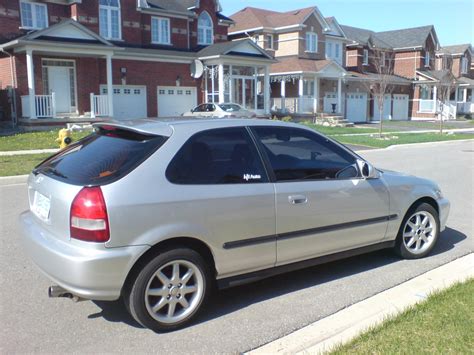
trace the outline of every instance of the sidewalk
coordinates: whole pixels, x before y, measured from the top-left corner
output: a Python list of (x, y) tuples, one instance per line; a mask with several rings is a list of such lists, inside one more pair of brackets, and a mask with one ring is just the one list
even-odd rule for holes
[[(397, 135), (398, 134), (405, 134), (428, 133), (438, 133), (440, 129), (428, 129), (424, 130), (401, 131), (384, 131), (383, 134)], [(443, 129), (443, 133), (474, 133), (474, 127), (470, 128), (452, 129)], [(353, 133), (335, 134), (332, 136), (363, 136), (378, 135), (378, 131), (373, 131), (375, 132), (365, 133)]]
[(55, 148), (56, 149), (46, 149), (26, 150), (6, 151), (0, 151), (0, 156), (5, 156), (24, 155), (34, 154), (51, 153), (55, 153), (60, 150)]
[(388, 317), (394, 316), (400, 313), (408, 307), (426, 299), (430, 293), (445, 289), (457, 282), (461, 282), (474, 277), (474, 253), (462, 257), (369, 298), (318, 321), (290, 334), (247, 353), (251, 355), (268, 354), (320, 354), (329, 351), (336, 346), (349, 341), (369, 328), (380, 324)]

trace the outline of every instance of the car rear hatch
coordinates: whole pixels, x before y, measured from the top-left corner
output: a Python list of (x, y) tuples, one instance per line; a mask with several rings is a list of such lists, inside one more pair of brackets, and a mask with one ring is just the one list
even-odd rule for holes
[(76, 196), (85, 188), (98, 187), (115, 182), (130, 173), (157, 150), (161, 147), (171, 133), (171, 129), (162, 129), (162, 134), (153, 133), (140, 127), (130, 127), (116, 123), (95, 125), (95, 132), (45, 160), (34, 169), (28, 180), (28, 192), (30, 209), (45, 229), (57, 238), (63, 240), (70, 240), (71, 205)]

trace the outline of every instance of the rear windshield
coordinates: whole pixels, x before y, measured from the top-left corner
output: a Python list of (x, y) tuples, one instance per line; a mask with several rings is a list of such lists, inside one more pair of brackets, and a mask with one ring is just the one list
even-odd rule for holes
[(34, 174), (42, 173), (55, 179), (76, 185), (102, 185), (111, 183), (121, 178), (133, 170), (145, 160), (163, 144), (167, 138), (162, 136), (142, 134), (112, 127), (108, 129), (102, 128), (96, 129), (96, 132), (73, 144), (44, 161), (33, 170)]

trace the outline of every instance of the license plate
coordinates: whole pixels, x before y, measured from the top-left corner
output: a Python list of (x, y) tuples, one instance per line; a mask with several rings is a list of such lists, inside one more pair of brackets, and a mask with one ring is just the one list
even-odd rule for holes
[(48, 220), (50, 211), (50, 199), (37, 191), (35, 191), (33, 207), (33, 212), (40, 218), (44, 220)]

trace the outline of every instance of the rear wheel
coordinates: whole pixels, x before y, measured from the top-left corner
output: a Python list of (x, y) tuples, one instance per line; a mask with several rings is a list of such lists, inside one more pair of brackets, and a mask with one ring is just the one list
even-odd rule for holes
[(166, 250), (145, 265), (136, 278), (126, 299), (128, 309), (133, 317), (144, 326), (155, 331), (167, 331), (176, 329), (186, 324), (199, 312), (208, 296), (210, 287), (209, 269), (202, 256), (193, 250), (185, 248)]
[(440, 233), (439, 220), (438, 212), (430, 204), (422, 203), (409, 210), (403, 221), (398, 234), (395, 248), (396, 252), (402, 257), (408, 259), (415, 259), (424, 257), (432, 250), (436, 243)]

